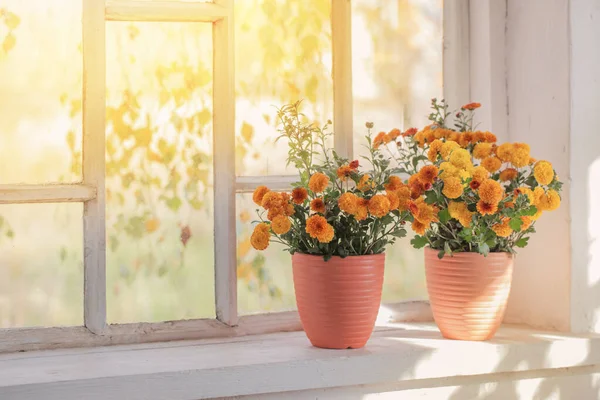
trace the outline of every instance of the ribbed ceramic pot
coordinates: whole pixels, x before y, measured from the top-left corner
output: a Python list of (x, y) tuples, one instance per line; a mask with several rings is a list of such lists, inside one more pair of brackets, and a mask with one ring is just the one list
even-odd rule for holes
[(425, 248), (425, 264), (427, 288), (435, 322), (444, 337), (452, 339), (481, 341), (492, 338), (502, 322), (511, 286), (513, 267), (513, 256), (508, 253), (490, 253), (485, 257), (476, 253), (457, 253), (452, 256), (445, 256), (441, 259), (438, 258), (438, 251)]
[(341, 257), (333, 257), (325, 262), (322, 256), (318, 256), (295, 253), (292, 257), (293, 276), (297, 305), (301, 321), (306, 334), (313, 346), (332, 349), (361, 348), (366, 344), (372, 333), (378, 313), (381, 300), (384, 272), (385, 254)]

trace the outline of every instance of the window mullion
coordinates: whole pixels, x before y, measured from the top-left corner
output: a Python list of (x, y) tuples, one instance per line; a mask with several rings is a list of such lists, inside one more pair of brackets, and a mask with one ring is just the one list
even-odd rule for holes
[(337, 153), (342, 157), (353, 158), (353, 106), (352, 83), (352, 57), (351, 0), (332, 0), (331, 20), (332, 28), (332, 62), (334, 110), (334, 146)]
[(236, 211), (235, 198), (236, 188), (235, 165), (235, 117), (233, 23), (233, 0), (216, 0), (215, 4), (226, 8), (228, 12), (226, 17), (213, 23), (213, 108), (214, 201), (214, 221), (215, 299), (217, 319), (230, 326), (237, 325), (237, 302)]
[(94, 333), (102, 333), (106, 327), (106, 249), (105, 226), (105, 65), (105, 8), (104, 1), (92, 0), (83, 0), (82, 50), (83, 56), (83, 183), (96, 188), (96, 197), (84, 203), (83, 223), (84, 243), (84, 316), (85, 326)]

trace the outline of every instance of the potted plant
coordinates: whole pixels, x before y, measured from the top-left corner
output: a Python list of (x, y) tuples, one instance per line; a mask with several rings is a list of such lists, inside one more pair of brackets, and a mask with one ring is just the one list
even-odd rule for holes
[[(263, 250), (272, 242), (281, 243), (292, 256), (293, 279), (299, 315), (305, 331), (311, 343), (316, 347), (340, 349), (363, 347), (370, 338), (380, 306), (386, 247), (407, 234), (403, 224), (409, 216), (407, 209), (409, 198), (408, 188), (396, 177), (392, 176), (389, 167), (390, 160), (377, 153), (368, 135), (367, 142), (369, 171), (363, 172), (358, 160), (350, 160), (339, 156), (327, 145), (331, 134), (327, 132), (330, 122), (321, 127), (309, 122), (299, 111), (299, 103), (284, 106), (278, 110), (281, 134), (277, 140), (284, 139), (289, 143), (288, 163), (298, 170), (300, 178), (290, 193), (272, 191), (265, 186), (258, 187), (253, 194), (253, 201), (261, 207), (257, 211), (259, 217), (251, 237), (251, 244), (255, 249)], [(370, 136), (371, 123), (367, 123)]]
[(496, 136), (490, 132), (473, 129), (474, 110), (481, 106), (477, 102), (464, 105), (457, 113), (449, 113), (446, 102), (433, 99), (429, 119), (432, 123), (420, 131), (413, 130), (392, 140), (387, 133), (375, 140), (383, 145), (393, 141), (399, 171), (411, 175), (407, 182), (413, 200), (408, 206), (414, 221), (419, 221), (424, 203), (437, 209), (437, 219), (428, 227), (413, 222), (412, 227), (417, 235), (410, 241), (416, 249), (425, 247), (426, 281), (434, 318), (442, 334), (447, 338), (469, 340), (487, 340), (494, 335), (502, 321), (511, 285), (515, 249), (525, 247), (531, 234), (535, 232), (535, 222), (544, 212), (554, 210), (560, 206), (561, 183), (549, 161), (538, 161), (530, 156), (530, 146), (525, 143), (509, 143), (497, 144)]

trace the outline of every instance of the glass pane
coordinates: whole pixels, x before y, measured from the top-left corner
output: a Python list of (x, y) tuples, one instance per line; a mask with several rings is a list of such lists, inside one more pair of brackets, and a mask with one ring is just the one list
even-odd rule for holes
[(83, 240), (82, 205), (77, 203), (71, 204), (46, 204), (0, 205), (0, 327), (64, 326), (83, 325)]
[[(389, 131), (394, 128), (405, 130), (411, 127), (420, 127), (426, 124), (431, 98), (442, 96), (442, 27), (443, 5), (441, 0), (412, 1), (408, 0), (392, 0), (384, 2), (373, 0), (352, 0), (352, 26), (354, 137), (355, 159), (363, 155), (364, 134), (368, 133), (364, 123), (369, 121), (374, 123), (373, 135), (380, 131)], [(414, 250), (410, 245), (410, 238), (405, 238), (387, 251), (384, 301), (390, 302), (413, 298), (426, 298), (426, 290), (424, 279), (422, 252)]]
[(265, 251), (255, 251), (250, 244), (250, 238), (253, 228), (251, 222), (256, 219), (256, 206), (252, 200), (252, 194), (237, 194), (237, 210), (238, 214), (237, 223), (237, 252), (238, 300), (238, 309), (240, 314), (246, 314), (285, 311), (296, 309), (290, 254), (284, 250), (282, 246), (272, 242)]
[(215, 317), (214, 294), (212, 165), (212, 24), (182, 23), (138, 23), (108, 22), (107, 27), (107, 188), (107, 294), (109, 322), (144, 322), (207, 317)]
[(322, 124), (333, 116), (333, 97), (331, 71), (331, 25), (330, 20), (331, 0), (298, 1), (294, 0), (279, 1), (245, 0), (235, 2), (235, 25), (236, 97), (236, 166), (238, 175), (272, 175), (297, 173), (293, 167), (286, 168), (287, 143), (284, 139), (275, 144), (277, 133), (276, 108), (286, 103), (303, 100), (302, 111), (310, 118)]
[(26, 1), (20, 0), (3, 0), (0, 5), (0, 183), (36, 183), (77, 181), (81, 179), (81, 139), (82, 133), (81, 100), (82, 85), (81, 24), (81, 0)]

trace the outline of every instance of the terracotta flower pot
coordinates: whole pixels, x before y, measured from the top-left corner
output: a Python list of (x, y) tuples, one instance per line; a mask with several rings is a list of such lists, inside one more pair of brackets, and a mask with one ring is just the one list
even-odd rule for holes
[(425, 263), (427, 287), (430, 301), (435, 321), (444, 337), (452, 339), (481, 341), (492, 338), (502, 322), (511, 286), (513, 266), (513, 256), (508, 253), (491, 253), (486, 257), (476, 253), (460, 253), (438, 259), (438, 251), (425, 248)]
[(298, 310), (303, 327), (312, 345), (323, 348), (337, 349), (360, 348), (364, 346), (370, 337), (373, 330), (380, 306), (384, 273), (385, 254), (358, 256), (350, 256), (345, 258), (333, 257), (325, 262), (322, 256), (318, 256), (295, 253), (292, 257), (293, 277)]

